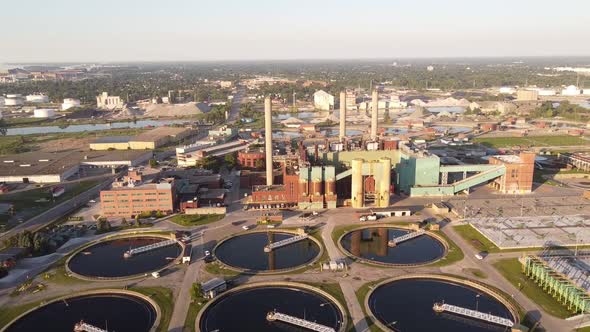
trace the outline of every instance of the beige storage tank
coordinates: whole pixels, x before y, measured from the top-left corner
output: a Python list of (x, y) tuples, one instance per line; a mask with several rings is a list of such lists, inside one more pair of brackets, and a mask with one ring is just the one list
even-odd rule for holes
[(378, 206), (381, 207), (389, 207), (390, 198), (391, 176), (391, 159), (387, 158), (381, 158), (380, 161), (382, 168), (383, 174), (381, 180), (378, 182), (380, 183), (379, 187)]
[(351, 204), (353, 208), (362, 208), (364, 205), (363, 177), (362, 173), (362, 169), (364, 160), (358, 158), (351, 161), (352, 170), (351, 183)]

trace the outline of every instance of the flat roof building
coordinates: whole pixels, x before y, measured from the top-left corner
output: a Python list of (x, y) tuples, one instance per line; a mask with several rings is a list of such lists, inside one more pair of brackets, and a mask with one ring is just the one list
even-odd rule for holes
[(36, 151), (32, 152), (4, 156), (0, 157), (0, 182), (21, 183), (53, 183), (62, 182), (76, 173), (81, 166), (104, 167), (136, 166), (149, 160), (152, 156), (152, 151), (74, 151), (53, 153)]
[(113, 188), (109, 190), (104, 190), (100, 192), (101, 204), (101, 212), (104, 217), (115, 217), (132, 218), (143, 213), (156, 212), (161, 212), (165, 214), (171, 214), (175, 210), (176, 196), (175, 179), (163, 179), (160, 183), (138, 184), (134, 181), (123, 183), (119, 186), (114, 184)]
[(127, 149), (138, 150), (155, 149), (164, 145), (179, 141), (189, 136), (193, 133), (192, 129), (181, 127), (159, 127), (132, 137), (128, 136), (117, 136), (103, 137), (98, 139), (93, 142), (89, 146), (91, 150), (129, 150)]

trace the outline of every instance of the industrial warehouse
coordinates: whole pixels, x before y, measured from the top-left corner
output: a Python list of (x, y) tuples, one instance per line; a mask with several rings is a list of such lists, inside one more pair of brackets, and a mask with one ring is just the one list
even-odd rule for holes
[(150, 151), (71, 151), (54, 153), (42, 152), (32, 152), (15, 155), (4, 156), (0, 158), (0, 182), (15, 183), (58, 183), (66, 180), (76, 174), (82, 169), (87, 168), (110, 168), (115, 169), (123, 167), (131, 167), (146, 163), (154, 154)]

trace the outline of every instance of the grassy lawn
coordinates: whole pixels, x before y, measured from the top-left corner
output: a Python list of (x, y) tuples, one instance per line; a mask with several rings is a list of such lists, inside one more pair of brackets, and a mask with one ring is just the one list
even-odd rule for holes
[(156, 331), (160, 332), (164, 332), (168, 331), (168, 325), (169, 325), (174, 306), (172, 290), (164, 287), (133, 287), (128, 290), (137, 292), (142, 294), (148, 296), (157, 303), (160, 308), (161, 312), (161, 316), (160, 323)]
[(40, 123), (48, 120), (44, 119), (28, 117), (26, 118), (6, 118), (5, 121), (6, 125), (9, 129), (11, 127), (26, 126), (36, 126)]
[(486, 251), (492, 253), (501, 251), (499, 248), (480, 233), (471, 225), (467, 224), (468, 225), (463, 225), (453, 226), (453, 229), (462, 237), (472, 246), (479, 251)]
[(503, 259), (493, 264), (496, 269), (512, 284), (530, 299), (548, 313), (556, 317), (565, 318), (573, 315), (568, 310), (555, 299), (544, 291), (531, 280), (526, 277), (522, 272), (522, 268), (520, 262), (516, 259)]
[(460, 248), (449, 238), (445, 234), (440, 231), (433, 231), (434, 233), (443, 238), (444, 238), (448, 246), (448, 250), (447, 255), (440, 260), (429, 265), (430, 266), (444, 266), (453, 264), (460, 261), (464, 258), (464, 254)]
[(519, 146), (567, 146), (584, 145), (589, 144), (589, 141), (579, 137), (566, 135), (560, 136), (538, 136), (516, 137), (479, 137), (474, 139), (473, 141), (489, 147), (496, 148)]
[(220, 215), (213, 214), (203, 215), (190, 215), (180, 214), (172, 217), (169, 220), (179, 225), (186, 226), (194, 226), (203, 225), (222, 220), (225, 216), (224, 214)]
[(205, 266), (205, 270), (209, 273), (217, 275), (230, 276), (236, 276), (240, 274), (240, 272), (225, 268), (220, 264), (217, 262), (210, 262), (212, 263), (207, 263)]
[(64, 264), (59, 265), (54, 271), (45, 272), (42, 276), (44, 281), (51, 283), (62, 285), (69, 285), (77, 283), (87, 283), (90, 281), (87, 281), (73, 277), (67, 275), (67, 273)]
[(184, 321), (184, 332), (195, 332), (195, 325), (197, 318), (197, 316), (201, 310), (207, 304), (208, 298), (201, 297), (192, 300), (188, 308), (188, 312)]
[(11, 193), (0, 195), (0, 202), (13, 204), (16, 212), (16, 216), (12, 217), (14, 225), (16, 217), (25, 221), (47, 210), (84, 192), (97, 185), (100, 181), (82, 181), (80, 182), (66, 184), (66, 192), (53, 200), (49, 191), (49, 186), (11, 194)]

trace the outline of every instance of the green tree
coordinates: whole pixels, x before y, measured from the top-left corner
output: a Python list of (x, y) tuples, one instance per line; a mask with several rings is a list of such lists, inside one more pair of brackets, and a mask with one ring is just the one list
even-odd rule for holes
[(258, 169), (262, 169), (265, 165), (265, 164), (264, 160), (260, 159), (256, 159), (254, 165), (255, 163), (255, 168)]
[(158, 163), (156, 159), (150, 159), (149, 162), (149, 166), (153, 168), (157, 167), (158, 165)]
[(227, 154), (224, 158), (225, 164), (228, 169), (231, 169), (235, 167), (237, 163), (237, 153), (229, 153), (231, 154)]
[(197, 300), (201, 298), (202, 298), (202, 287), (200, 283), (193, 283), (190, 290), (191, 297), (193, 300)]

